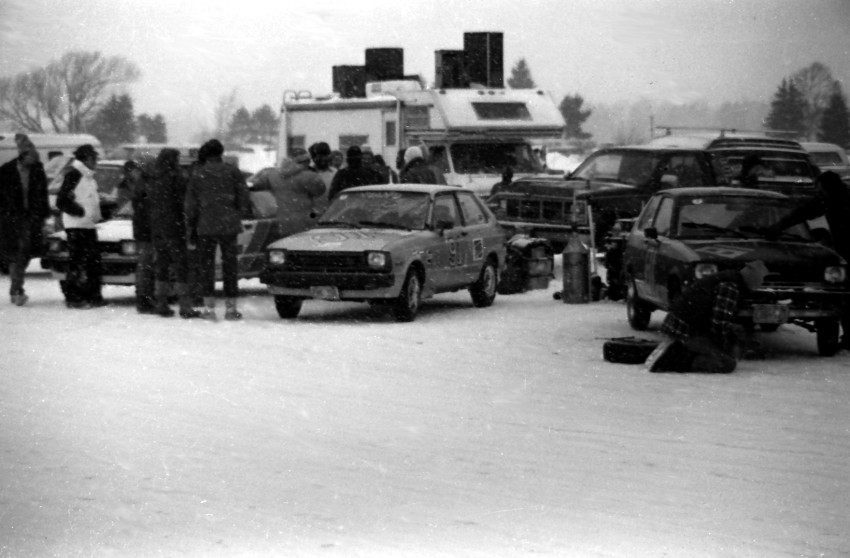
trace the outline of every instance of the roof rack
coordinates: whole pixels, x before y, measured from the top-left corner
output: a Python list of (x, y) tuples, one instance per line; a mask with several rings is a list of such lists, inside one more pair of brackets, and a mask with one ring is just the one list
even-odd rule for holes
[(670, 136), (676, 133), (687, 132), (710, 132), (717, 133), (722, 138), (729, 134), (748, 134), (763, 135), (769, 137), (776, 137), (792, 139), (796, 138), (800, 133), (796, 131), (763, 129), (765, 130), (750, 130), (734, 128), (699, 126), (679, 126), (657, 125), (653, 129), (663, 131), (665, 136)]

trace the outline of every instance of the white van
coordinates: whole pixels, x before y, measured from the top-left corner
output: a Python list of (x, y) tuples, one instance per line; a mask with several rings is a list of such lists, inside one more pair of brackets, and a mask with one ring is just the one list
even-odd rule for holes
[[(91, 144), (102, 158), (103, 150), (100, 142), (95, 136), (88, 134), (53, 134), (29, 133), (25, 132), (38, 150), (48, 178), (52, 178), (62, 167), (68, 159), (78, 147), (84, 144)], [(16, 132), (0, 132), (0, 165), (18, 157), (18, 151), (15, 136)]]

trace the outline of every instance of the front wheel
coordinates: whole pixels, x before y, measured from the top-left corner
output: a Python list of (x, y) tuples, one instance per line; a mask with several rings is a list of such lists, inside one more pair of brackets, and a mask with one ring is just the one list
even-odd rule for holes
[(297, 317), (301, 309), (303, 301), (302, 299), (288, 296), (275, 296), (274, 299), (276, 309), (280, 317), (284, 319), (293, 319)]
[(492, 261), (488, 260), (485, 264), (481, 271), (478, 279), (469, 289), (472, 300), (475, 307), (487, 307), (493, 304), (496, 295), (498, 275), (495, 266)]
[(627, 315), (629, 323), (633, 329), (640, 331), (646, 330), (650, 322), (652, 310), (651, 306), (638, 298), (634, 281), (628, 287), (626, 299), (627, 311)]
[(834, 356), (840, 348), (839, 332), (840, 326), (839, 318), (822, 318), (815, 321), (818, 352), (820, 356)]
[(403, 322), (411, 322), (415, 319), (420, 307), (422, 286), (420, 278), (418, 274), (413, 268), (408, 271), (400, 293), (398, 297), (394, 302), (392, 307), (392, 311), (396, 321)]

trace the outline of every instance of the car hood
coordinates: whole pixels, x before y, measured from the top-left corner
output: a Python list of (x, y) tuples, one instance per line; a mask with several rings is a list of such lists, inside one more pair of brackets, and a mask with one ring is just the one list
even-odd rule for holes
[(374, 229), (326, 228), (315, 228), (283, 238), (269, 245), (269, 249), (280, 249), (310, 251), (348, 251), (381, 250), (387, 249), (391, 245), (422, 231), (408, 231), (378, 228)]
[(741, 239), (732, 239), (720, 242), (715, 240), (686, 240), (681, 242), (693, 252), (694, 260), (725, 262), (731, 265), (722, 267), (734, 268), (733, 261), (745, 261), (762, 260), (771, 271), (794, 269), (801, 271), (809, 270), (821, 275), (823, 266), (843, 263), (841, 257), (831, 249), (819, 243), (813, 243)]
[[(112, 219), (99, 223), (96, 227), (99, 242), (119, 242), (123, 240), (133, 240), (132, 221), (128, 219)], [(66, 239), (65, 231), (60, 231), (50, 235), (50, 238), (55, 238)]]

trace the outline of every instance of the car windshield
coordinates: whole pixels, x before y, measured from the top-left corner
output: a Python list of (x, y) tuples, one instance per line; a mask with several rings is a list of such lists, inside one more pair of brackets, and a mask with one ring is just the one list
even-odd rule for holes
[(508, 166), (516, 173), (525, 173), (542, 172), (542, 168), (538, 160), (532, 152), (530, 145), (522, 142), (514, 143), (455, 143), (450, 146), (450, 153), (454, 166), (455, 172), (462, 174), (501, 174)]
[(430, 197), (427, 193), (394, 191), (373, 191), (361, 192), (343, 191), (331, 204), (319, 221), (319, 225), (335, 225), (363, 227), (378, 227), (417, 230), (425, 229)]
[[(676, 224), (675, 236), (695, 238), (725, 236), (743, 238), (754, 238), (763, 237), (765, 229), (774, 224), (791, 212), (797, 205), (793, 200), (778, 198), (754, 197), (704, 197), (686, 198), (680, 202), (674, 219)], [(782, 232), (782, 238), (791, 240), (812, 241), (812, 235), (806, 222), (789, 228)]]
[(661, 161), (660, 156), (649, 151), (645, 152), (635, 151), (633, 152), (618, 152), (602, 153), (592, 156), (579, 167), (569, 178), (573, 179), (603, 181), (609, 181), (641, 187), (646, 186), (650, 183), (654, 171)]

